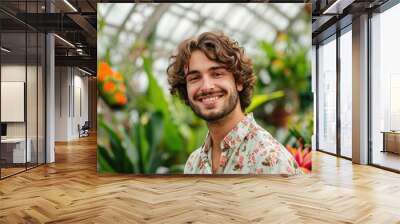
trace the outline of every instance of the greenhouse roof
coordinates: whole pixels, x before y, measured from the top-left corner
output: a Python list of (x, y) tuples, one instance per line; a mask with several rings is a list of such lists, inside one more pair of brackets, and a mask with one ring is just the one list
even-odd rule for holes
[(139, 39), (146, 40), (155, 31), (155, 49), (153, 56), (155, 60), (154, 67), (155, 71), (164, 71), (167, 66), (169, 57), (181, 41), (206, 31), (222, 31), (229, 36), (238, 41), (240, 45), (244, 47), (246, 52), (253, 56), (262, 54), (258, 48), (260, 40), (274, 41), (279, 31), (295, 34), (296, 41), (305, 46), (311, 46), (311, 21), (305, 18), (304, 3), (177, 3), (173, 4), (141, 3), (103, 3), (98, 5), (98, 16), (104, 20), (104, 27), (102, 33), (98, 37), (98, 47), (99, 55), (104, 54), (105, 48), (111, 45), (112, 63), (117, 64), (133, 54), (135, 44)]

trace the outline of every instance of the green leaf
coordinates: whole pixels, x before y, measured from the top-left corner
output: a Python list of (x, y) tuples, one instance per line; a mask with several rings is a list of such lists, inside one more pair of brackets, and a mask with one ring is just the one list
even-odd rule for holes
[(147, 161), (148, 144), (144, 133), (144, 128), (142, 124), (138, 123), (134, 125), (134, 136), (138, 151), (138, 156), (139, 160), (138, 163), (139, 169), (139, 173), (145, 173)]
[(293, 127), (289, 129), (289, 131), (292, 135), (298, 139), (302, 138), (302, 136), (299, 131), (295, 128), (294, 129)]
[(183, 164), (174, 164), (176, 165), (172, 165), (169, 169), (169, 173), (172, 174), (182, 174), (184, 170), (185, 165)]
[(276, 91), (269, 94), (255, 95), (254, 95), (251, 101), (251, 104), (247, 107), (245, 112), (248, 113), (252, 112), (253, 110), (271, 100), (279, 98), (284, 96), (284, 92), (282, 91)]
[(166, 118), (165, 125), (165, 137), (164, 139), (167, 146), (171, 151), (175, 153), (179, 153), (182, 149), (184, 144), (183, 145), (183, 140), (178, 130), (178, 128), (176, 124), (171, 120), (167, 120)]
[(148, 77), (149, 83), (149, 87), (147, 91), (148, 99), (149, 103), (151, 103), (156, 111), (158, 110), (162, 112), (164, 116), (165, 132), (165, 142), (168, 148), (173, 152), (179, 152), (183, 147), (183, 142), (182, 137), (179, 132), (178, 126), (174, 123), (169, 110), (169, 105), (163, 91), (157, 82), (154, 76), (152, 69), (152, 63), (150, 58), (143, 57), (143, 63), (145, 71)]
[(99, 127), (104, 130), (105, 130), (109, 137), (110, 137), (110, 142), (111, 140), (113, 141), (117, 141), (118, 143), (119, 139), (119, 138), (115, 131), (104, 122), (104, 120), (100, 120), (99, 123)]
[(147, 173), (155, 173), (157, 168), (160, 164), (161, 158), (161, 152), (158, 148), (162, 137), (163, 137), (164, 127), (163, 119), (163, 115), (160, 111), (156, 111), (158, 112), (153, 113), (150, 119), (148, 124), (146, 126), (146, 134), (147, 140), (149, 144), (149, 153), (147, 158), (148, 162), (146, 167)]
[(275, 59), (277, 56), (275, 49), (272, 45), (272, 44), (269, 43), (265, 41), (261, 41), (260, 46), (260, 47), (266, 54), (267, 58), (269, 58), (271, 60)]
[(110, 141), (110, 145), (114, 160), (114, 166), (113, 168), (117, 171), (123, 173), (128, 173), (132, 172), (133, 168), (132, 164), (128, 157), (126, 155), (126, 151), (123, 147), (121, 143), (121, 140), (115, 131), (104, 122), (100, 122), (100, 127), (106, 131), (109, 137)]
[(148, 99), (152, 104), (155, 108), (155, 110), (160, 110), (164, 115), (168, 114), (168, 103), (161, 88), (158, 84), (154, 76), (154, 74), (152, 70), (152, 63), (150, 59), (146, 57), (143, 57), (143, 63), (144, 69), (148, 77), (149, 83), (149, 85), (147, 93)]
[(110, 156), (105, 147), (98, 145), (98, 156), (97, 154), (98, 162), (98, 169), (100, 173), (108, 172), (109, 173), (115, 173), (115, 170), (111, 167), (113, 167), (113, 160)]
[(100, 34), (102, 32), (105, 26), (105, 22), (104, 18), (98, 15), (98, 21), (97, 28), (98, 26), (97, 33)]
[(124, 140), (122, 144), (126, 150), (126, 154), (133, 166), (133, 171), (134, 173), (139, 172), (140, 174), (139, 162), (140, 158), (139, 157), (138, 148), (135, 144), (135, 140), (134, 136), (130, 136), (126, 131), (123, 132), (124, 136)]

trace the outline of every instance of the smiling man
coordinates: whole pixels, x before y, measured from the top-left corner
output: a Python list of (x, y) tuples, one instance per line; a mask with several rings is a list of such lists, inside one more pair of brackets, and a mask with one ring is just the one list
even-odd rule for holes
[(203, 145), (192, 153), (186, 163), (184, 171), (185, 174), (284, 174), (291, 175), (301, 173), (296, 162), (290, 153), (264, 129), (257, 124), (251, 114), (244, 115), (244, 110), (250, 104), (252, 93), (256, 78), (253, 72), (251, 60), (246, 56), (243, 49), (234, 41), (222, 33), (206, 32), (195, 38), (186, 40), (180, 44), (176, 54), (171, 57), (171, 62), (167, 70), (171, 93), (176, 94), (193, 110), (195, 114), (206, 121), (209, 131)]

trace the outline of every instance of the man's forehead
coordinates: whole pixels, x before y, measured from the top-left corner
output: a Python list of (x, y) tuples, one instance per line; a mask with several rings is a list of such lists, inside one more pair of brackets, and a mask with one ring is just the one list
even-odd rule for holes
[(208, 71), (217, 70), (222, 69), (227, 70), (229, 69), (225, 66), (221, 64), (216, 64), (214, 65), (201, 68), (198, 69), (194, 67), (186, 66), (184, 68), (185, 75), (188, 75), (188, 73), (200, 73)]
[(190, 57), (187, 63), (184, 67), (184, 71), (186, 75), (189, 71), (205, 71), (209, 70), (213, 68), (227, 68), (224, 65), (208, 58), (203, 52), (199, 51), (194, 51)]

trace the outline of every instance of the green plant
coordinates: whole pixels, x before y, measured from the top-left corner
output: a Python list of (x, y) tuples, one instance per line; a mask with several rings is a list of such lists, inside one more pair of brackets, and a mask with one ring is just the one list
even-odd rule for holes
[(290, 119), (290, 116), (294, 113), (303, 113), (307, 111), (312, 107), (311, 77), (311, 65), (309, 57), (309, 49), (298, 44), (287, 35), (283, 33), (278, 33), (276, 41), (272, 42), (262, 41), (259, 48), (264, 52), (264, 56), (256, 59), (255, 67), (255, 71), (260, 78), (257, 84), (257, 92), (261, 93), (279, 91), (284, 91), (284, 97), (272, 102), (270, 111), (260, 113), (265, 122), (271, 124), (276, 127), (286, 128)]
[(282, 91), (276, 91), (269, 94), (261, 94), (255, 95), (252, 97), (251, 104), (247, 107), (245, 112), (247, 113), (251, 112), (257, 108), (272, 100), (277, 99), (284, 96), (284, 92)]
[(311, 112), (307, 112), (309, 113), (303, 114), (302, 114), (301, 118), (300, 116), (295, 119), (290, 123), (292, 123), (289, 128), (289, 132), (291, 137), (295, 138), (295, 142), (292, 141), (292, 145), (304, 145), (305, 148), (310, 147), (311, 147), (311, 141), (313, 133), (313, 113)]
[[(166, 78), (153, 70), (153, 52), (155, 48), (154, 44), (156, 39), (155, 26), (146, 38), (139, 39), (127, 46), (131, 50), (121, 61), (115, 61), (113, 55), (118, 54), (119, 31), (109, 35), (108, 41), (101, 45), (104, 50), (99, 51), (98, 62), (105, 62), (110, 68), (105, 69), (99, 84), (99, 104), (98, 119), (99, 123), (98, 138), (98, 168), (100, 172), (149, 174), (158, 172), (167, 173), (182, 173), (185, 162), (192, 151), (201, 146), (207, 133), (206, 123), (195, 115), (188, 106), (176, 97), (172, 97), (160, 84), (160, 78)], [(264, 57), (255, 60), (255, 72), (259, 77), (261, 72), (269, 76), (270, 82), (266, 83), (259, 79), (251, 105), (246, 109), (246, 113), (253, 112), (256, 119), (271, 132), (292, 124), (302, 121), (292, 114), (300, 115), (310, 110), (312, 103), (309, 66), (306, 49), (299, 48), (293, 41), (281, 34), (278, 39), (278, 43), (286, 44), (286, 47), (278, 47), (277, 43), (261, 42), (260, 49), (265, 53)], [(113, 89), (110, 81), (119, 89), (125, 89), (126, 100), (121, 100), (119, 105), (115, 105), (114, 92), (106, 90)], [(136, 91), (138, 84), (131, 81), (139, 75), (144, 75), (147, 80), (146, 90)], [(98, 36), (103, 35), (107, 26), (105, 19), (98, 15)], [(297, 131), (291, 131), (287, 137), (287, 142), (294, 143), (297, 135)], [(282, 114), (288, 108), (292, 111), (282, 120)], [(273, 113), (268, 113), (266, 109), (273, 107)], [(279, 120), (285, 121), (280, 125)], [(114, 74), (120, 74), (122, 78)], [(108, 72), (111, 70), (119, 72)]]
[(149, 174), (156, 173), (157, 169), (161, 164), (161, 160), (162, 150), (159, 146), (164, 133), (163, 122), (163, 114), (158, 111), (157, 112), (141, 116), (141, 121), (135, 124), (131, 130), (123, 130), (119, 133), (111, 128), (101, 117), (99, 120), (100, 131), (103, 131), (108, 140), (108, 145), (98, 144), (98, 154), (99, 172), (115, 173), (138, 173)]

